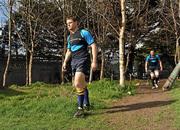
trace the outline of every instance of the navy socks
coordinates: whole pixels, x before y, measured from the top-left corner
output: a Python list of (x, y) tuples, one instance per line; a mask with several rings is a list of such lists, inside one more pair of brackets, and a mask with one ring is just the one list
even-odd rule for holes
[(78, 107), (84, 108), (83, 107), (84, 95), (78, 95)]
[(90, 105), (89, 100), (89, 93), (87, 88), (86, 87), (84, 94), (84, 104), (88, 106)]
[(84, 108), (83, 107), (83, 105), (89, 106), (90, 105), (89, 98), (89, 93), (87, 87), (84, 92), (84, 95), (78, 95), (78, 99), (77, 97), (78, 101), (78, 107)]

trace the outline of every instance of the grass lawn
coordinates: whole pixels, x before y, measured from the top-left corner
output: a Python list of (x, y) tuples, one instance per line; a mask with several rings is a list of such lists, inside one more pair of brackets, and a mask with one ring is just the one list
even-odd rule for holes
[(171, 91), (171, 95), (174, 100), (176, 100), (176, 102), (172, 104), (172, 108), (175, 112), (175, 123), (174, 124), (178, 130), (180, 129), (180, 80), (178, 81), (176, 81), (173, 87), (174, 87)]
[(11, 130), (55, 130), (84, 129), (86, 128), (95, 130), (104, 129), (110, 129), (106, 127), (106, 123), (103, 117), (99, 112), (101, 109), (106, 108), (111, 101), (126, 95), (128, 91), (134, 92), (133, 85), (130, 85), (124, 89), (120, 88), (115, 80), (113, 82), (106, 80), (102, 81), (98, 81), (93, 83), (94, 84), (89, 85), (90, 97), (91, 103), (94, 109), (84, 119), (77, 119), (72, 117), (77, 107), (76, 100), (76, 96), (71, 85), (66, 85), (62, 86), (58, 85), (51, 85), (39, 82), (35, 83), (30, 86), (19, 86), (13, 85), (8, 89), (4, 90), (0, 90), (0, 129)]

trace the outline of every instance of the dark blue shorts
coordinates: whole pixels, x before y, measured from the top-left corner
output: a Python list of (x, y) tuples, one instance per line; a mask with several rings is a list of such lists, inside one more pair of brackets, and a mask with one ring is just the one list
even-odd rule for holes
[(91, 62), (90, 61), (90, 57), (84, 57), (86, 58), (81, 58), (77, 59), (77, 58), (72, 59), (71, 64), (72, 72), (72, 76), (75, 76), (75, 72), (82, 72), (86, 75), (84, 76), (88, 76), (90, 72), (90, 68)]
[(159, 70), (159, 67), (157, 66), (149, 66), (149, 68), (147, 74), (150, 75), (150, 73), (154, 73), (155, 70)]
[(149, 70), (150, 72), (154, 72), (155, 70), (159, 70), (159, 67), (157, 66), (149, 66)]

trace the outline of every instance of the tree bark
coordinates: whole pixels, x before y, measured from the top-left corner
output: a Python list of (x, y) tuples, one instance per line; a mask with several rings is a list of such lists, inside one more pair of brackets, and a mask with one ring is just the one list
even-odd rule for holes
[(29, 70), (28, 72), (29, 68), (28, 70), (29, 66), (29, 59), (28, 61), (29, 57), (29, 51), (27, 49), (26, 52), (27, 50), (26, 55), (26, 85), (30, 84), (29, 83)]
[(170, 0), (170, 4), (172, 16), (173, 17), (174, 27), (176, 39), (176, 49), (174, 57), (174, 61), (176, 65), (180, 60), (180, 54), (179, 49), (180, 51), (179, 42), (180, 37), (178, 36), (177, 23), (176, 19), (175, 18), (175, 13), (173, 8), (173, 4), (172, 0)]
[[(88, 30), (89, 28), (89, 7), (88, 9), (89, 5), (88, 1), (87, 0), (87, 4), (86, 7), (87, 5), (86, 10), (86, 14), (87, 24), (86, 22), (87, 25)], [(91, 83), (93, 78), (93, 71), (91, 67), (90, 68), (89, 81), (89, 83)], [(90, 55), (91, 61), (92, 63), (92, 50), (90, 50)]]
[(101, 81), (104, 77), (104, 70), (105, 58), (103, 48), (102, 50), (101, 53), (102, 51), (101, 58), (101, 64), (100, 75), (100, 79)]
[(167, 90), (171, 88), (175, 80), (179, 74), (180, 70), (180, 61), (176, 66), (172, 72), (163, 86), (163, 90)]
[(120, 30), (119, 35), (119, 62), (120, 78), (119, 82), (120, 86), (124, 87), (125, 85), (125, 78), (124, 73), (125, 69), (124, 64), (124, 35), (126, 22), (125, 19), (125, 0), (120, 0), (119, 3), (120, 1), (121, 9), (121, 14), (122, 16), (121, 25), (119, 25), (119, 32)]
[(28, 68), (29, 66), (28, 71), (28, 75), (29, 79), (28, 77), (29, 81), (28, 79), (28, 85), (31, 85), (32, 81), (32, 66), (33, 62), (32, 64), (33, 60), (33, 49), (30, 53), (29, 63)]
[(175, 59), (175, 63), (179, 62), (180, 60), (180, 46), (179, 45), (180, 36), (178, 37), (177, 35), (176, 38), (176, 46)]
[[(93, 79), (93, 71), (91, 67), (90, 65), (90, 67), (89, 79), (89, 83), (91, 83)], [(92, 51), (90, 49), (90, 58), (92, 64)]]
[[(63, 73), (62, 68), (64, 60), (64, 58), (66, 53), (67, 39), (66, 28), (64, 25), (64, 36), (63, 34), (64, 42), (63, 51), (61, 63), (60, 73), (61, 77), (61, 84), (64, 84), (64, 71)], [(63, 3), (64, 7), (63, 12), (63, 20), (65, 26), (66, 17), (65, 19), (66, 15), (66, 1), (64, 0)]]
[(64, 37), (63, 35), (64, 39), (64, 45), (63, 49), (64, 47), (62, 57), (61, 63), (62, 61), (61, 66), (60, 72), (61, 78), (61, 84), (64, 84), (64, 74), (65, 76), (64, 71), (62, 71), (62, 67), (63, 65), (64, 59), (66, 52), (67, 48), (66, 50), (67, 42), (66, 37), (67, 39), (67, 37), (65, 29), (64, 30)]
[(34, 48), (34, 42), (35, 32), (34, 34), (35, 30), (35, 26), (33, 31), (33, 25), (32, 24), (30, 11), (31, 7), (31, 0), (29, 0), (28, 3), (28, 20), (29, 30), (30, 40), (29, 38), (30, 42), (30, 46), (31, 44), (29, 52), (30, 56), (29, 58), (28, 73), (28, 82), (29, 80), (28, 85), (31, 85), (32, 81), (32, 70), (33, 62)]
[(8, 0), (9, 8), (9, 13), (8, 28), (8, 32), (9, 30), (8, 35), (9, 33), (8, 44), (9, 49), (8, 52), (9, 50), (8, 55), (5, 68), (3, 76), (3, 87), (7, 86), (6, 85), (7, 74), (8, 72), (9, 66), (11, 55), (11, 36), (12, 28), (11, 30), (12, 26), (11, 20), (12, 8), (12, 0)]

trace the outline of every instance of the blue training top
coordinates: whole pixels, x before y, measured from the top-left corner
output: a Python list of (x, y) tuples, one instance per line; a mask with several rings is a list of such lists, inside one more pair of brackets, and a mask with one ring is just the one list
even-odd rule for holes
[(149, 66), (154, 67), (158, 67), (160, 59), (159, 55), (156, 55), (152, 57), (153, 56), (149, 55), (146, 57), (146, 62), (150, 63), (149, 64)]
[[(87, 44), (88, 45), (90, 45), (94, 43), (94, 39), (90, 33), (90, 32), (84, 29), (80, 29), (82, 30), (79, 30), (81, 36), (85, 41)], [(69, 48), (71, 52), (74, 52), (80, 50), (82, 48), (84, 48), (82, 47), (86, 45), (82, 44), (77, 44), (79, 43), (75, 44), (72, 44), (71, 41), (71, 36), (69, 35), (67, 39), (68, 45), (67, 46), (68, 50)], [(75, 31), (75, 34), (72, 35), (76, 35), (77, 35)], [(78, 36), (74, 36), (76, 37)], [(77, 32), (78, 34), (78, 31)]]

